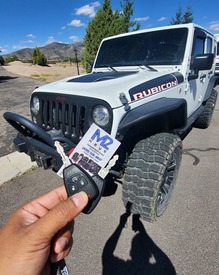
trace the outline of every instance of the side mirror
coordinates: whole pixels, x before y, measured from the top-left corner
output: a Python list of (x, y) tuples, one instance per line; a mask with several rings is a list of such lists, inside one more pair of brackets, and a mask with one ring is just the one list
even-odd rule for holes
[(200, 54), (196, 55), (191, 63), (191, 69), (199, 71), (202, 70), (210, 70), (212, 67), (215, 55), (213, 53), (209, 53), (207, 54)]

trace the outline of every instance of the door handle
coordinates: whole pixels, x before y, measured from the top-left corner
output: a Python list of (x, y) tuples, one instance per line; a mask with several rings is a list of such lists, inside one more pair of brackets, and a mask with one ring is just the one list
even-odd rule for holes
[(204, 83), (207, 76), (206, 74), (202, 74), (200, 77), (200, 82), (203, 83)]

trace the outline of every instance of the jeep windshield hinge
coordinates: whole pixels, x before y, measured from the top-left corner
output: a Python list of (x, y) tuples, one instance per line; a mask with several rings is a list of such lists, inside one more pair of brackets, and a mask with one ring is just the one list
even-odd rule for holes
[(124, 93), (120, 93), (119, 96), (121, 102), (124, 106), (125, 111), (129, 111), (130, 109), (130, 107), (128, 103), (128, 99), (126, 97)]

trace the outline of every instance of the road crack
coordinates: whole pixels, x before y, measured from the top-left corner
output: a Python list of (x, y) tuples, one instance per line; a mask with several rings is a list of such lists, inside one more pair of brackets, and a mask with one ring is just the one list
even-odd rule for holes
[(184, 149), (183, 152), (184, 155), (188, 155), (194, 158), (193, 166), (194, 164), (195, 166), (199, 164), (200, 160), (200, 158), (193, 153), (192, 153), (193, 151), (202, 152), (217, 151), (219, 151), (219, 148), (215, 148), (211, 147), (213, 148), (208, 148), (204, 149), (194, 148)]

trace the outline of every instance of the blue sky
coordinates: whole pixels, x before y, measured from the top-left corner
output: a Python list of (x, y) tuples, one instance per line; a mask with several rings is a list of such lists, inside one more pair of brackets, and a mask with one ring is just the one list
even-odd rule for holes
[[(82, 41), (85, 35), (88, 22), (92, 19), (96, 12), (103, 4), (103, 0), (96, 1), (82, 0), (1, 0), (0, 7), (0, 46), (1, 54), (7, 54), (26, 47), (31, 48), (43, 46), (52, 42), (70, 43), (74, 43), (78, 41)], [(185, 0), (181, 1), (169, 0), (157, 0), (151, 1), (137, 0), (133, 0), (134, 14), (132, 20), (137, 20), (141, 25), (141, 29), (169, 25), (170, 21), (175, 15), (179, 4), (184, 12), (187, 6), (191, 7), (193, 12), (194, 22), (206, 28), (214, 34), (219, 33), (219, 0)], [(120, 0), (111, 0), (112, 8), (121, 10)]]

